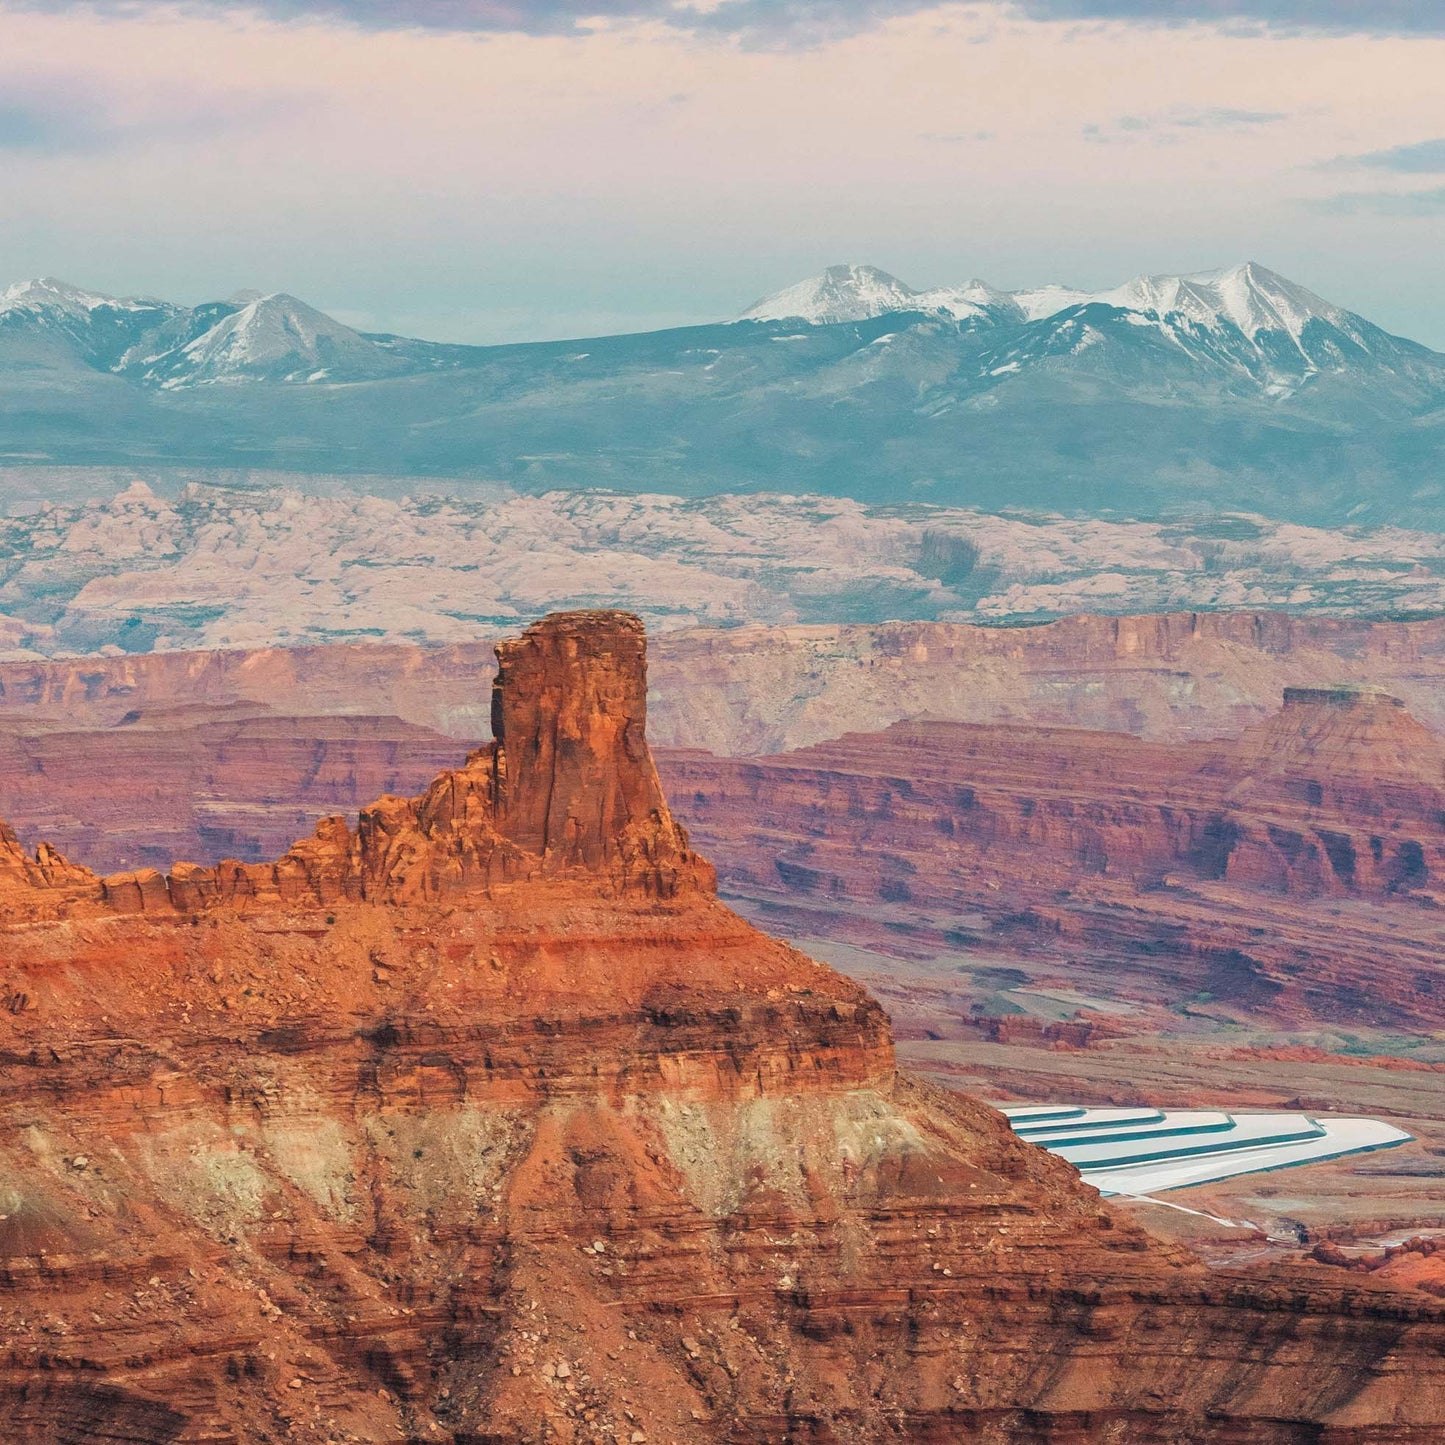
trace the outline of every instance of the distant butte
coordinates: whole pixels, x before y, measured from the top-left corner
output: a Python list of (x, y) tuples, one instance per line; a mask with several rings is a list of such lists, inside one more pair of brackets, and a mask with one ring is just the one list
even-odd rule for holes
[(137, 878), (126, 898), (42, 851), (30, 860), (4, 837), (0, 941), (0, 1400), (14, 1445), (249, 1445), (253, 1442), (732, 1445), (974, 1441), (984, 1445), (1299, 1445), (1427, 1445), (1445, 1431), (1445, 1302), (1325, 1265), (1212, 1272), (1103, 1205), (1064, 1164), (1018, 1141), (992, 1109), (897, 1073), (886, 1016), (862, 988), (748, 926), (713, 897), (710, 872), (669, 815), (645, 739), (642, 626), (623, 614), (555, 615), (500, 650), (496, 742), (416, 798), (382, 800), (354, 831), (336, 820), (268, 868)]

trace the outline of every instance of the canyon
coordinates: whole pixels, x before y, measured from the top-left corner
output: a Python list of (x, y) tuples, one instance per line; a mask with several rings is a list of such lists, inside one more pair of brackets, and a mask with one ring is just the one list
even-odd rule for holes
[[(943, 621), (694, 628), (663, 632), (652, 643), (651, 701), (654, 742), (733, 756), (775, 753), (916, 718), (1083, 728), (1172, 741), (1232, 736), (1277, 711), (1285, 687), (1336, 684), (1383, 687), (1429, 728), (1445, 730), (1445, 619), (1397, 621), (1301, 616), (1277, 610), (1071, 616), (1035, 626), (993, 627)], [(431, 646), (363, 642), (0, 660), (0, 726), (12, 722), (75, 730), (111, 726), (134, 714), (181, 706), (259, 705), (288, 716), (349, 715), (390, 716), (464, 740), (485, 738), (489, 725), (484, 684), (491, 674), (493, 637)]]
[(1430, 1292), (1325, 1261), (1211, 1268), (1098, 1199), (1066, 1165), (1019, 1141), (989, 1107), (897, 1069), (887, 1015), (858, 983), (759, 931), (716, 899), (714, 875), (664, 797), (696, 753), (654, 766), (647, 738), (642, 625), (620, 613), (555, 615), (501, 646), (491, 701), (492, 738), (410, 797), (384, 796), (350, 818), (330, 815), (278, 858), (94, 872), (45, 844), (0, 834), (0, 996), (0, 1398), (17, 1445), (83, 1442), (585, 1442), (1081, 1442), (1425, 1445), (1445, 1429), (1445, 1306)]
[(1424, 728), (1387, 694), (1343, 688), (1288, 690), (1280, 713), (1235, 739), (1207, 745), (1152, 744), (1117, 734), (934, 722), (905, 723), (768, 758), (723, 761), (702, 753), (669, 754), (665, 774), (695, 833), (722, 861), (729, 891), (826, 919), (835, 936), (850, 915), (862, 940), (892, 925), (960, 944), (1002, 936), (1017, 952), (1067, 955), (1070, 986), (1162, 1005), (1190, 1001), (1288, 1021), (1360, 1022), (1428, 1031), (1445, 1023), (1445, 999), (1436, 962), (1445, 939), (1445, 738)]
[(1392, 1240), (1411, 1230), (1445, 1230), (1441, 956), (1445, 956), (1440, 887), (1445, 867), (1445, 739), (1377, 689), (1287, 688), (1275, 713), (1232, 738), (1166, 743), (1073, 729), (915, 721), (767, 757), (723, 760), (696, 750), (666, 754), (663, 773), (694, 835), (717, 864), (733, 906), (862, 981), (888, 1006), (906, 1063), (937, 1080), (995, 1099), (1372, 1113), (1395, 1120), (1417, 1139), (1398, 1159), (1340, 1161), (1279, 1180), (1265, 1176), (1189, 1190), (1182, 1204), (1209, 1217), (1151, 1208), (1150, 1226), (1232, 1257), (1290, 1248), (1297, 1239)]

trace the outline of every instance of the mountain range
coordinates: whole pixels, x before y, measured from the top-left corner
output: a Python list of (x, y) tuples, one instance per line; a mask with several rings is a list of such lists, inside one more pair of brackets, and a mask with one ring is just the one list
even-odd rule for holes
[(872, 505), (922, 502), (989, 509), (1040, 507), (1077, 514), (1152, 517), (1243, 508), (1278, 519), (1333, 525), (1345, 520), (1438, 528), (1445, 507), (1445, 355), (1390, 333), (1257, 264), (1191, 275), (1143, 277), (1098, 294), (1056, 286), (1009, 292), (981, 283), (919, 291), (871, 266), (838, 266), (766, 298), (732, 322), (586, 340), (497, 346), (448, 345), (355, 330), (290, 296), (247, 294), (194, 307), (97, 295), (52, 279), (0, 291), (0, 466), (229, 468), (452, 478), (457, 491), (480, 479), (531, 491), (596, 486), (688, 496), (767, 490), (849, 497)]

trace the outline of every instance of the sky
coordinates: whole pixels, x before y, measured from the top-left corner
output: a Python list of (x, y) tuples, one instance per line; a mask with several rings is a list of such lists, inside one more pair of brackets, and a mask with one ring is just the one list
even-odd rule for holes
[(112, 294), (152, 294), (191, 304), (249, 289), (289, 291), (354, 325), (445, 340), (487, 342), (580, 336), (720, 319), (833, 262), (871, 262), (920, 288), (984, 279), (1004, 288), (1055, 282), (1100, 289), (1140, 273), (1181, 272), (1255, 259), (1394, 330), (1445, 350), (1445, 4), (1440, 0), (1016, 0), (942, 6), (886, 0), (266, 0), (253, 4), (0, 0), (0, 283), (48, 274)]

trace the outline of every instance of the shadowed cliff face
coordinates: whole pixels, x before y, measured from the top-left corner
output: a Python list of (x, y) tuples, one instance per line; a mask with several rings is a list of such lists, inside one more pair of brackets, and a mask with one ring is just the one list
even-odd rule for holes
[(642, 731), (642, 637), (632, 618), (554, 617), (502, 652), (498, 740), (415, 799), (381, 799), (354, 830), (333, 819), (275, 863), (105, 880), (0, 839), (0, 1403), (15, 1445), (268, 1445), (272, 1442), (487, 1445), (731, 1445), (979, 1442), (983, 1445), (1427, 1445), (1445, 1426), (1445, 1305), (1320, 1266), (1215, 1275), (1108, 1211), (1062, 1162), (1019, 1142), (991, 1109), (897, 1076), (886, 1017), (858, 986), (747, 925), (721, 905), (661, 799)]

